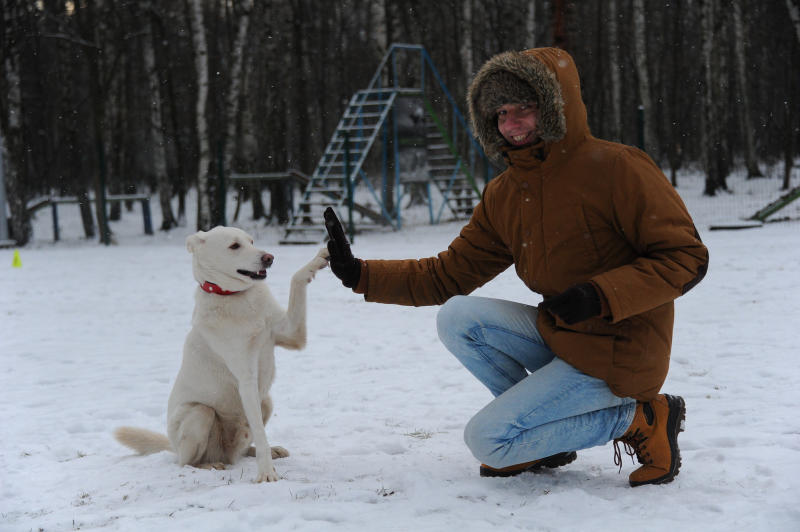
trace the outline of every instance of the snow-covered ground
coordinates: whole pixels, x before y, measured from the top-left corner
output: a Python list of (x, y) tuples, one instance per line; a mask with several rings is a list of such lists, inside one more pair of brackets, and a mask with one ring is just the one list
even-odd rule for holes
[[(672, 367), (664, 389), (687, 399), (687, 428), (680, 438), (683, 462), (680, 475), (670, 485), (629, 488), (626, 477), (635, 467), (627, 458), (620, 474), (614, 465), (612, 445), (581, 451), (577, 461), (561, 469), (507, 479), (484, 479), (462, 441), (463, 424), (491, 397), (439, 343), (435, 329), (436, 309), (367, 304), (324, 270), (309, 287), (309, 343), (304, 352), (277, 351), (278, 374), (273, 390), (275, 413), (267, 428), (271, 443), (289, 448), (292, 456), (276, 461), (280, 482), (255, 484), (256, 463), (249, 457), (221, 472), (179, 467), (171, 453), (137, 457), (114, 441), (110, 431), (123, 424), (165, 431), (167, 397), (179, 365), (183, 339), (189, 328), (195, 288), (184, 240), (190, 229), (144, 237), (138, 210), (113, 226), (119, 245), (107, 247), (82, 240), (76, 209), (60, 208), (62, 241), (53, 245), (49, 213), (43, 210), (36, 221), (34, 243), (20, 250), (22, 268), (11, 268), (13, 249), (0, 251), (0, 530), (399, 530), (697, 530), (800, 531), (800, 404), (797, 332), (800, 321), (800, 221), (788, 221), (742, 231), (707, 231), (726, 198), (702, 199), (700, 178), (682, 175), (681, 191), (712, 254), (708, 277), (677, 303)], [(436, 226), (412, 225), (402, 232), (358, 235), (353, 251), (362, 258), (427, 257), (445, 248), (461, 226), (452, 222)], [(267, 281), (278, 299), (285, 303), (291, 274), (317, 251), (313, 246), (278, 246), (280, 231), (247, 221), (240, 224), (277, 258)], [(532, 303), (538, 301), (509, 270), (476, 293)], [(741, 181), (734, 197), (749, 215), (765, 201)], [(799, 219), (800, 205), (779, 213)]]

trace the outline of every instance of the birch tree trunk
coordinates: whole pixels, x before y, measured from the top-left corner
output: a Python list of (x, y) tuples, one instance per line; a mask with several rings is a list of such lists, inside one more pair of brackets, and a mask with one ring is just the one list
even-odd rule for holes
[(377, 0), (372, 2), (370, 7), (373, 13), (374, 23), (372, 27), (374, 30), (374, 36), (375, 42), (379, 50), (386, 51), (391, 43), (391, 35), (390, 37), (391, 26), (387, 11), (388, 5), (388, 0)]
[(634, 36), (633, 44), (640, 102), (644, 109), (644, 137), (642, 147), (653, 159), (658, 159), (657, 149), (658, 145), (655, 130), (655, 116), (651, 94), (646, 43), (646, 24), (643, 0), (633, 0)]
[(524, 40), (525, 46), (527, 48), (534, 48), (536, 45), (536, 0), (530, 0), (527, 2), (526, 25), (526, 32)]
[(742, 0), (734, 0), (732, 4), (732, 15), (734, 35), (734, 46), (738, 95), (740, 104), (738, 111), (740, 126), (744, 135), (744, 152), (745, 162), (748, 174), (748, 178), (763, 177), (762, 173), (758, 168), (754, 142), (754, 132), (751, 117), (750, 100), (748, 95), (747, 86), (745, 41), (747, 40), (742, 19)]
[(204, 0), (189, 0), (189, 20), (194, 48), (194, 57), (197, 85), (196, 116), (196, 124), (199, 154), (197, 181), (198, 207), (197, 216), (197, 230), (209, 230), (212, 225), (209, 192), (208, 173), (211, 160), (210, 139), (208, 133), (209, 129), (206, 113), (206, 108), (209, 89), (208, 56), (208, 51), (205, 31), (203, 9)]
[(610, 140), (622, 142), (621, 111), (621, 75), (619, 55), (618, 14), (618, 0), (609, 0), (607, 5), (608, 11), (608, 36), (609, 64), (611, 84), (611, 109)]
[(159, 73), (155, 63), (153, 20), (154, 15), (152, 2), (146, 2), (144, 12), (146, 32), (143, 38), (143, 56), (148, 79), (150, 99), (150, 125), (153, 141), (153, 169), (157, 186), (162, 216), (161, 231), (167, 231), (177, 226), (177, 222), (173, 214), (171, 205), (172, 189), (167, 169), (166, 153), (162, 111)]
[[(75, 5), (75, 15), (78, 22), (79, 33), (84, 41), (95, 45), (87, 54), (89, 81), (89, 95), (91, 103), (92, 117), (92, 132), (97, 151), (97, 164), (95, 170), (94, 188), (95, 194), (95, 214), (98, 225), (100, 242), (106, 245), (111, 244), (112, 237), (106, 211), (106, 192), (108, 188), (107, 178), (106, 145), (104, 136), (105, 130), (106, 87), (102, 85), (102, 78), (101, 73), (105, 71), (105, 66), (102, 62), (103, 52), (102, 42), (100, 35), (104, 33), (101, 26), (106, 23), (103, 15), (97, 16), (98, 3), (91, 1)], [(84, 214), (84, 226), (89, 237), (89, 223)], [(82, 191), (77, 195), (82, 196)]]
[(800, 42), (800, 0), (786, 0), (787, 9), (788, 9), (790, 17), (794, 27), (799, 44)]
[(462, 65), (467, 78), (471, 79), (474, 73), (473, 51), (472, 40), (473, 39), (472, 28), (473, 9), (472, 0), (463, 0), (461, 43), (460, 52)]
[(252, 0), (243, 0), (241, 7), (242, 11), (239, 18), (236, 36), (231, 52), (231, 66), (229, 74), (229, 85), (226, 97), (226, 126), (224, 158), (226, 181), (228, 183), (235, 157), (235, 150), (237, 145), (236, 126), (238, 122), (239, 108), (243, 83), (242, 67), (245, 55), (244, 50), (247, 39), (253, 5)]

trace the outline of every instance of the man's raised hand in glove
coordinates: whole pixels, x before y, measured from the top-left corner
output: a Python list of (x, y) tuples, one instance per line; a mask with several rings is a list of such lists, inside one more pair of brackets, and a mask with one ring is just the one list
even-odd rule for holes
[(352, 288), (356, 287), (359, 283), (361, 271), (361, 261), (353, 256), (350, 246), (341, 224), (332, 208), (328, 207), (324, 212), (325, 226), (330, 238), (327, 245), (330, 254), (329, 263), (332, 271), (342, 282), (345, 287)]
[(566, 323), (570, 325), (601, 315), (602, 304), (597, 290), (591, 282), (574, 285), (563, 292), (540, 303), (538, 308), (546, 311), (560, 318)]

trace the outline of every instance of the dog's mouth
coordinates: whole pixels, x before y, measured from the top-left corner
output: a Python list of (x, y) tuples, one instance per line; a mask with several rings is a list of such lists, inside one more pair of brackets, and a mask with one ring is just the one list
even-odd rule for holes
[(240, 269), (236, 273), (249, 277), (254, 280), (262, 280), (267, 277), (267, 273), (266, 269), (257, 272)]

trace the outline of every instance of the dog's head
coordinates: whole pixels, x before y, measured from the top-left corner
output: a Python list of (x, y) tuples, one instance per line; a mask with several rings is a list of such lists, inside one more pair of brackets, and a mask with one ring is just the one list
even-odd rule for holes
[(196, 280), (202, 285), (207, 282), (215, 284), (225, 291), (240, 291), (248, 289), (256, 281), (265, 279), (267, 275), (266, 271), (272, 264), (275, 257), (255, 247), (251, 236), (238, 228), (218, 226), (206, 232), (200, 231), (188, 237), (186, 243), (188, 251), (193, 254), (193, 273)]

